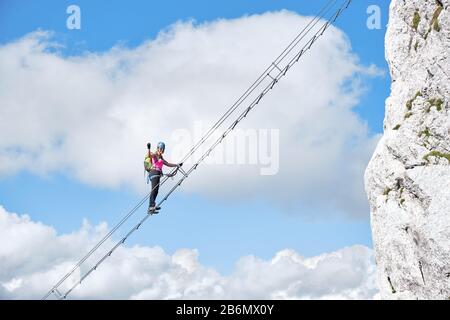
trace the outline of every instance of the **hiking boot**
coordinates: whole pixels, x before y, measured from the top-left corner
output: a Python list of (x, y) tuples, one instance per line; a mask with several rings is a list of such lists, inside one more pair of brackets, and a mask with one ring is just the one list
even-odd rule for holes
[(148, 214), (156, 214), (158, 213), (157, 208), (159, 207), (152, 206), (148, 208)]

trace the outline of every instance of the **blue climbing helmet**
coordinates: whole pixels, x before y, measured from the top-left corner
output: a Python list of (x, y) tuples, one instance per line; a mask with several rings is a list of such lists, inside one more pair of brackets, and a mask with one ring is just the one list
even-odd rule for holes
[(164, 142), (160, 142), (157, 144), (157, 148), (161, 150), (162, 151), (166, 150), (165, 149), (165, 144)]

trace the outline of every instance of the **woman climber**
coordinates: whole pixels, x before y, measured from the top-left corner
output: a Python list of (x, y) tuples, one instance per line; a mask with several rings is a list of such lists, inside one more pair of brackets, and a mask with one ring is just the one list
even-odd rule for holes
[(150, 143), (147, 144), (148, 152), (144, 161), (145, 168), (148, 173), (148, 178), (151, 182), (151, 187), (152, 187), (150, 196), (148, 213), (156, 213), (161, 208), (156, 206), (156, 199), (159, 189), (160, 179), (163, 174), (162, 169), (164, 165), (168, 167), (181, 167), (182, 164), (173, 164), (168, 162), (163, 158), (163, 154), (165, 150), (165, 145), (163, 142), (159, 142), (155, 153), (152, 153), (150, 149), (151, 147)]

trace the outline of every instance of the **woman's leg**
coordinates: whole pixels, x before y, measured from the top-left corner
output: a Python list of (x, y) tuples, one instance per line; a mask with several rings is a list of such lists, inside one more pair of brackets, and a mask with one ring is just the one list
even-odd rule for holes
[(155, 207), (156, 203), (156, 199), (159, 189), (160, 177), (159, 175), (157, 176), (152, 177), (151, 181), (152, 189), (150, 196), (150, 207)]

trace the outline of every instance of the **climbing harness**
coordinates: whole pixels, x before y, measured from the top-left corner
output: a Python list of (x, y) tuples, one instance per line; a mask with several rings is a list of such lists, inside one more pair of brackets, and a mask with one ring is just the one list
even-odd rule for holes
[(161, 171), (160, 173), (156, 173), (148, 172), (147, 175), (147, 183), (148, 185), (151, 181), (153, 179), (157, 177), (164, 177), (171, 178), (173, 179), (178, 172), (179, 171), (184, 175), (186, 175), (186, 173), (180, 166), (176, 168), (176, 169), (169, 173), (165, 174)]

